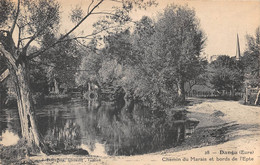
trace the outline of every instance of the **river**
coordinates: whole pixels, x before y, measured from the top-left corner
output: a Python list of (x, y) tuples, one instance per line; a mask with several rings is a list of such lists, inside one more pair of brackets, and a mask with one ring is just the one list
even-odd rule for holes
[[(81, 100), (73, 100), (66, 103), (58, 103), (37, 108), (36, 113), (36, 118), (38, 125), (38, 129), (41, 137), (52, 152), (61, 152), (79, 148), (87, 150), (92, 155), (134, 155), (154, 152), (173, 147), (180, 144), (183, 139), (180, 138), (180, 131), (176, 125), (176, 118), (185, 118), (185, 116), (180, 117), (180, 114), (174, 113), (170, 111), (153, 111), (139, 104), (134, 104), (126, 106), (116, 104), (112, 102), (88, 102)], [(0, 110), (1, 115), (0, 120), (1, 127), (0, 128), (1, 135), (0, 137), (1, 143), (15, 144), (20, 137), (21, 139), (21, 133), (17, 108)]]

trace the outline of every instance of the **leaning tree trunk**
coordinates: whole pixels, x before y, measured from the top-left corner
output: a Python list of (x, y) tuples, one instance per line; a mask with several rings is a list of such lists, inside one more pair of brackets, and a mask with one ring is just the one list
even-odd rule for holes
[(38, 132), (35, 120), (34, 110), (32, 96), (31, 91), (29, 85), (29, 78), (26, 63), (21, 63), (14, 72), (14, 76), (15, 82), (14, 80), (16, 90), (17, 98), (17, 102), (20, 119), (21, 126), (22, 132), (23, 137), (25, 138), (30, 147), (34, 148), (34, 152), (39, 152), (40, 150), (40, 141)]
[(15, 90), (16, 92), (18, 109), (20, 121), (22, 133), (22, 137), (26, 140), (28, 147), (33, 153), (41, 153), (44, 146), (40, 141), (40, 140), (35, 120), (33, 103), (32, 96), (29, 83), (29, 74), (27, 66), (26, 60), (20, 61), (18, 65), (16, 58), (15, 60), (13, 53), (12, 55), (10, 52), (15, 52), (14, 50), (10, 51), (11, 50), (7, 51), (4, 46), (0, 43), (0, 55), (4, 57), (8, 66), (8, 68), (13, 79), (15, 86)]
[(178, 94), (179, 99), (180, 103), (184, 103), (185, 99), (185, 95), (184, 82), (181, 77), (180, 80), (177, 82)]

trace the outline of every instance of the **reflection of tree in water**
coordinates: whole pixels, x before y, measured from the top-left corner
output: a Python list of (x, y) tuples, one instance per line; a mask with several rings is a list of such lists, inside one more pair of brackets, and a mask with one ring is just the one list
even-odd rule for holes
[(6, 130), (7, 126), (6, 115), (5, 111), (0, 109), (0, 131), (1, 135), (0, 133), (1, 136), (3, 131), (4, 132)]
[(81, 124), (80, 125), (84, 133), (83, 137), (87, 137), (82, 142), (93, 147), (93, 145), (96, 141), (100, 143), (105, 143), (105, 147), (107, 154), (112, 155), (129, 155), (140, 154), (157, 151), (163, 149), (171, 147), (176, 145), (177, 131), (173, 126), (173, 118), (162, 111), (152, 111), (144, 107), (139, 104), (134, 104), (134, 106), (127, 106), (123, 108), (103, 103), (98, 109), (94, 110), (86, 111), (86, 114), (82, 116)]
[(21, 133), (19, 117), (18, 113), (16, 109), (0, 109), (0, 132), (1, 134), (6, 130), (15, 134), (18, 134), (21, 138)]
[[(40, 128), (41, 131), (44, 136), (44, 140), (51, 151), (58, 152), (63, 152), (76, 149), (81, 143), (81, 138), (80, 129), (79, 125), (76, 124), (75, 119), (76, 118), (71, 118), (65, 117), (69, 114), (64, 114), (65, 112), (61, 111), (55, 112), (57, 111), (52, 111), (51, 110), (52, 114), (41, 118), (41, 120), (43, 120), (47, 121), (46, 123), (41, 125)], [(47, 130), (43, 130), (47, 128), (45, 127), (49, 128)], [(70, 114), (69, 115), (73, 115), (74, 114)]]
[(156, 114), (152, 112), (148, 109), (141, 106), (136, 103), (133, 109), (130, 113), (124, 110), (119, 115), (120, 120), (118, 120), (114, 117), (111, 125), (105, 123), (101, 123), (102, 126), (108, 125), (111, 127), (104, 129), (100, 130), (105, 134), (104, 138), (107, 138), (109, 141), (106, 149), (109, 154), (118, 155), (127, 155), (140, 154), (154, 151), (169, 147), (174, 144), (174, 137), (173, 128), (169, 122), (166, 119), (165, 113), (161, 112), (157, 112)]
[[(56, 153), (65, 153), (70, 151), (74, 151), (80, 147), (81, 143), (87, 145), (90, 150), (94, 152), (96, 143), (105, 144), (105, 149), (108, 155), (129, 155), (140, 154), (157, 151), (167, 148), (169, 148), (177, 144), (177, 130), (173, 123), (176, 118), (180, 119), (182, 117), (175, 113), (172, 114), (157, 110), (153, 111), (145, 107), (138, 103), (128, 102), (125, 106), (113, 103), (109, 103), (93, 104), (89, 105), (85, 102), (77, 102), (64, 105), (54, 105), (48, 106), (37, 112), (38, 127), (43, 138), (50, 150)], [(7, 111), (0, 111), (1, 127), (1, 132), (7, 129), (14, 133), (18, 133), (20, 130), (18, 115), (17, 111), (8, 109)]]
[[(76, 122), (80, 127), (81, 134), (82, 140), (81, 138), (82, 143), (88, 146), (91, 151), (92, 151), (95, 149), (95, 145), (97, 138), (99, 134), (99, 127), (97, 121), (99, 119), (97, 113), (99, 108), (100, 107), (95, 104), (97, 103), (91, 103), (89, 102), (85, 109), (83, 109), (79, 111), (75, 111)], [(92, 105), (89, 105), (90, 104)]]

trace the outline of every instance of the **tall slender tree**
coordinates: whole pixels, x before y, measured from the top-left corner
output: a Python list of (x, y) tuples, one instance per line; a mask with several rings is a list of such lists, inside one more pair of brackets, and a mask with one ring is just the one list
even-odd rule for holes
[(250, 85), (253, 87), (258, 87), (259, 89), (259, 90), (256, 97), (255, 104), (255, 105), (259, 104), (260, 92), (260, 26), (256, 29), (255, 34), (255, 36), (248, 35), (246, 36), (247, 42), (247, 47), (243, 57), (242, 58), (242, 62), (243, 62), (245, 67), (245, 71), (246, 75), (245, 75), (247, 82), (248, 80), (248, 85)]
[(205, 45), (205, 36), (200, 26), (199, 21), (195, 14), (195, 11), (184, 6), (169, 5), (171, 6), (166, 7), (163, 13), (158, 16), (158, 20), (155, 25), (155, 33), (153, 38), (154, 42), (153, 51), (152, 55), (157, 57), (155, 62), (158, 69), (157, 69), (160, 74), (165, 75), (173, 84), (177, 86), (179, 99), (182, 103), (185, 99), (184, 83), (192, 79), (193, 79), (199, 75), (203, 69), (203, 63), (200, 55)]

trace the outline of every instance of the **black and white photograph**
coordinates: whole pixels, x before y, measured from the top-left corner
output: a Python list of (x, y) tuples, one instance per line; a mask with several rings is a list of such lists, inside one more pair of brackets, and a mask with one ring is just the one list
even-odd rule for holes
[(0, 0), (0, 165), (18, 165), (22, 164), (35, 165), (69, 164), (76, 165), (161, 165), (167, 164), (190, 165), (260, 165), (260, 0)]

